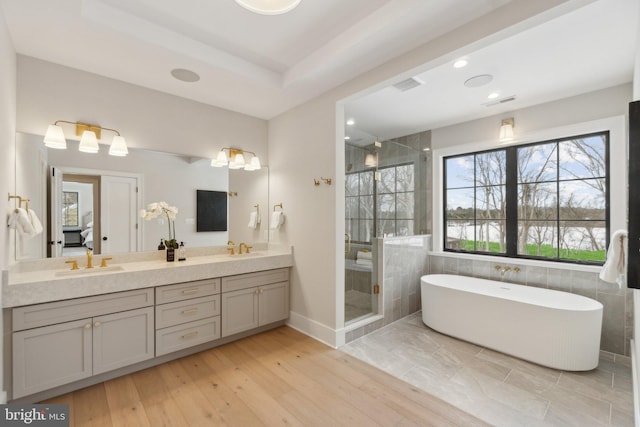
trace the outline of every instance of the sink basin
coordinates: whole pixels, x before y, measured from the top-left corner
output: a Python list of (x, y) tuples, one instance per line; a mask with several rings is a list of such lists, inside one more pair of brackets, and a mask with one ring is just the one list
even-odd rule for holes
[(76, 270), (72, 270), (56, 271), (54, 276), (59, 277), (72, 276), (88, 274), (97, 274), (107, 272), (123, 271), (124, 270), (122, 266), (117, 265), (115, 266), (99, 267), (95, 267), (91, 269), (83, 268)]

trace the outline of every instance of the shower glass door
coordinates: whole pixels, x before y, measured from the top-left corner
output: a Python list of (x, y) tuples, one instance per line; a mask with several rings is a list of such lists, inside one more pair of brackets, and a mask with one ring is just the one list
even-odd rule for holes
[(345, 192), (345, 323), (353, 322), (375, 313), (378, 305), (377, 296), (374, 292), (376, 264), (377, 265), (375, 245), (375, 188), (374, 184), (375, 170), (366, 166), (364, 160), (369, 151), (359, 146), (346, 145), (345, 150), (346, 159)]

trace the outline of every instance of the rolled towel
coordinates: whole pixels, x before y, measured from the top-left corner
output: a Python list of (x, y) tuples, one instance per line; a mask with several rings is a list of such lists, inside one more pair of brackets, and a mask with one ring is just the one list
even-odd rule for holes
[(627, 236), (627, 231), (623, 230), (618, 230), (613, 233), (607, 253), (606, 261), (601, 270), (599, 276), (601, 280), (611, 283), (616, 283), (621, 287), (624, 281), (626, 270), (626, 260), (627, 256), (626, 252), (627, 248), (626, 242)]
[(31, 209), (28, 210), (28, 215), (31, 223), (34, 230), (34, 232), (33, 236), (37, 235), (43, 232), (43, 227), (36, 213)]
[(28, 214), (26, 210), (21, 208), (16, 208), (12, 213), (9, 218), (8, 222), (8, 226), (16, 230), (22, 236), (31, 237), (36, 235), (35, 231)]
[(364, 259), (371, 260), (372, 258), (372, 252), (368, 251), (358, 251), (356, 257), (358, 259)]
[(254, 212), (250, 212), (249, 222), (248, 223), (248, 227), (254, 229), (256, 228), (258, 223), (258, 219), (257, 212), (253, 211)]
[(274, 211), (272, 214), (270, 224), (270, 228), (273, 229), (278, 229), (284, 222), (284, 213), (281, 211)]

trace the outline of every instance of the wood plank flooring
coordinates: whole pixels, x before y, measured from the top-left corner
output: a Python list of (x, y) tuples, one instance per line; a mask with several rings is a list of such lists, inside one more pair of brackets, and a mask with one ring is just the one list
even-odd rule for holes
[(480, 426), (486, 424), (449, 404), (344, 353), (330, 348), (288, 327), (282, 327), (271, 331), (48, 400), (44, 403), (61, 403), (70, 405), (70, 426), (280, 426)]

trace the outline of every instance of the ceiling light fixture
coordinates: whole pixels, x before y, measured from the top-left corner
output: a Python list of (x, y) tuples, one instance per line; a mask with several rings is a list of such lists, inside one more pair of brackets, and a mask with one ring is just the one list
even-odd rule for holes
[(466, 80), (464, 83), (465, 86), (470, 88), (474, 88), (483, 86), (489, 83), (493, 80), (493, 76), (488, 74), (484, 74), (480, 75), (474, 76)]
[(287, 13), (297, 7), (301, 0), (235, 0), (237, 4), (252, 12), (265, 15), (277, 15)]
[(349, 119), (346, 121), (346, 125), (347, 125), (351, 126), (355, 124), (355, 120), (353, 119)]
[(462, 68), (468, 65), (468, 60), (463, 58), (462, 58), (454, 62), (453, 67), (456, 68)]
[[(220, 167), (227, 166), (231, 169), (243, 169), (249, 171), (253, 171), (261, 169), (261, 164), (257, 155), (253, 152), (235, 148), (228, 148), (226, 147), (221, 149), (216, 158), (211, 160), (211, 166), (216, 167)], [(253, 156), (247, 164), (246, 154), (250, 154)], [(225, 149), (229, 151), (228, 157)]]
[(62, 127), (58, 125), (63, 123), (75, 125), (75, 135), (81, 137), (78, 150), (87, 153), (97, 153), (99, 149), (98, 141), (101, 137), (102, 130), (116, 133), (109, 148), (109, 154), (115, 156), (126, 156), (128, 151), (125, 139), (120, 134), (117, 130), (80, 122), (74, 122), (62, 120), (56, 120), (53, 125), (49, 125), (44, 138), (44, 143), (46, 147), (56, 149), (67, 149), (67, 144)]
[(501, 95), (497, 92), (493, 92), (489, 94), (487, 98), (490, 99), (495, 99), (499, 97)]
[(509, 118), (507, 119), (502, 119), (501, 123), (499, 135), (499, 142), (505, 142), (512, 141), (514, 138), (514, 118)]

